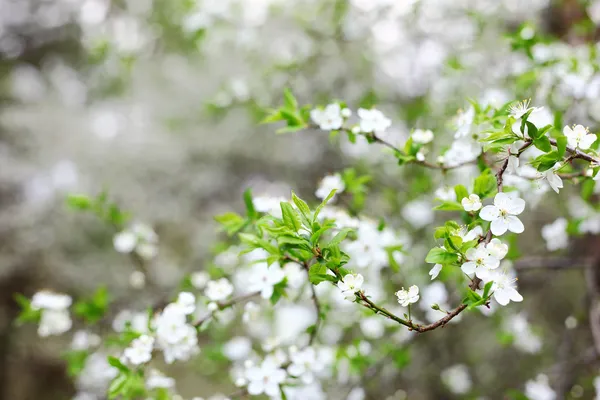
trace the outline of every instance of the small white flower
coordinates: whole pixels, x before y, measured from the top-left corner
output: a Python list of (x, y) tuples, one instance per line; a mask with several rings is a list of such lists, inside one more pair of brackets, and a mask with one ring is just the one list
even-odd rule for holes
[(248, 279), (248, 290), (252, 292), (256, 291), (260, 292), (263, 299), (269, 299), (273, 294), (274, 290), (274, 286), (280, 282), (285, 278), (285, 274), (277, 262), (269, 266), (265, 261), (254, 265)]
[(435, 264), (433, 268), (429, 271), (429, 275), (431, 276), (431, 280), (435, 279), (438, 276), (442, 269), (442, 264)]
[(62, 310), (46, 309), (42, 311), (40, 322), (38, 329), (38, 335), (42, 337), (53, 335), (59, 335), (66, 332), (72, 328), (72, 321), (67, 310)]
[(467, 226), (464, 226), (456, 233), (462, 238), (463, 242), (466, 242), (478, 239), (483, 236), (483, 230), (481, 226), (477, 226), (470, 230), (469, 231)]
[(516, 215), (521, 214), (525, 206), (525, 201), (515, 195), (511, 195), (501, 192), (494, 197), (494, 205), (485, 206), (481, 211), (479, 215), (483, 220), (491, 221), (491, 231), (494, 235), (499, 236), (503, 234), (508, 230), (515, 233), (522, 233), (524, 230), (524, 226)]
[(568, 223), (565, 218), (560, 218), (550, 224), (544, 225), (541, 230), (541, 236), (545, 239), (547, 248), (550, 251), (554, 251), (559, 249), (563, 249), (568, 247), (568, 238), (567, 229)]
[(567, 138), (568, 145), (574, 148), (579, 148), (583, 150), (589, 149), (592, 144), (597, 140), (597, 136), (595, 134), (591, 134), (584, 126), (580, 125), (576, 125), (572, 128), (568, 126), (564, 126), (563, 132)]
[(48, 290), (41, 290), (33, 295), (30, 306), (34, 309), (59, 310), (64, 310), (68, 308), (72, 303), (72, 298), (65, 294), (56, 293)]
[(522, 118), (525, 114), (531, 110), (533, 114), (533, 112), (539, 111), (544, 107), (529, 107), (530, 103), (530, 98), (514, 104), (509, 107), (509, 111), (510, 115), (517, 119)]
[(432, 131), (430, 130), (415, 129), (411, 136), (414, 143), (425, 144), (429, 143), (434, 140), (434, 135)]
[(196, 307), (196, 298), (192, 293), (188, 292), (181, 292), (178, 296), (176, 303), (181, 308), (183, 313), (187, 315), (191, 314), (195, 311)]
[(476, 194), (472, 194), (467, 197), (464, 197), (461, 202), (462, 205), (465, 211), (469, 212), (478, 210), (482, 207), (482, 203), (479, 196)]
[(556, 163), (552, 168), (543, 172), (539, 174), (539, 178), (546, 179), (548, 183), (555, 192), (559, 194), (559, 189), (563, 188), (563, 182), (560, 176), (556, 172), (561, 165), (560, 163)]
[(335, 174), (326, 176), (322, 179), (316, 192), (315, 193), (316, 197), (320, 199), (325, 199), (329, 194), (332, 190), (336, 189), (336, 195), (344, 191), (345, 185), (340, 174)]
[(197, 289), (204, 289), (210, 279), (210, 275), (207, 272), (203, 271), (198, 271), (200, 272), (195, 272), (191, 274), (190, 279), (192, 286)]
[(360, 274), (348, 274), (340, 281), (338, 281), (337, 285), (346, 299), (351, 300), (355, 298), (354, 294), (360, 291), (363, 283), (364, 283), (364, 277)]
[(146, 380), (146, 387), (148, 390), (157, 389), (172, 389), (175, 385), (175, 379), (166, 376), (157, 370), (152, 368), (149, 375)]
[(524, 299), (517, 291), (515, 286), (516, 278), (512, 278), (504, 271), (502, 272), (496, 272), (492, 277), (493, 282), (492, 289), (494, 298), (499, 304), (503, 306), (507, 305), (511, 301), (516, 302), (520, 302)]
[(346, 108), (345, 108), (341, 110), (341, 114), (344, 118), (348, 118), (352, 115), (352, 111), (350, 109)]
[(501, 260), (505, 257), (508, 252), (508, 245), (503, 243), (497, 238), (493, 238), (486, 246), (486, 250), (490, 253), (489, 254), (499, 260)]
[(280, 393), (280, 384), (282, 384), (286, 378), (286, 371), (270, 360), (266, 360), (259, 366), (250, 366), (245, 372), (245, 376), (248, 382), (248, 386), (247, 389), (249, 394), (254, 396), (262, 394), (272, 397), (278, 396)]
[(368, 109), (360, 108), (358, 111), (358, 115), (360, 119), (360, 128), (362, 132), (369, 133), (373, 132), (376, 133), (381, 133), (391, 126), (391, 120), (385, 116), (382, 112), (376, 109)]
[(528, 399), (535, 400), (556, 400), (557, 396), (553, 389), (550, 387), (548, 377), (543, 374), (539, 374), (536, 378), (536, 380), (530, 380), (526, 382), (525, 387), (525, 394)]
[(342, 111), (339, 104), (333, 103), (326, 106), (323, 110), (319, 109), (313, 109), (310, 114), (311, 114), (311, 119), (318, 125), (320, 129), (329, 131), (330, 130), (336, 130), (341, 128), (343, 124), (343, 118)]
[(403, 288), (395, 293), (398, 299), (398, 303), (402, 306), (405, 307), (412, 303), (416, 303), (419, 299), (419, 288), (415, 285), (411, 285), (407, 291)]
[(126, 362), (134, 365), (138, 365), (146, 363), (151, 360), (152, 356), (152, 352), (154, 344), (154, 338), (147, 335), (143, 335), (132, 341), (129, 347), (124, 350), (123, 356)]
[(215, 301), (220, 301), (224, 300), (232, 294), (234, 289), (230, 282), (226, 278), (222, 278), (215, 281), (209, 281), (206, 286), (205, 294), (210, 300)]
[(479, 279), (486, 280), (490, 277), (490, 271), (499, 267), (500, 263), (499, 259), (491, 255), (489, 251), (484, 244), (481, 244), (476, 247), (468, 249), (465, 255), (468, 261), (462, 264), (461, 269), (466, 275), (475, 274)]

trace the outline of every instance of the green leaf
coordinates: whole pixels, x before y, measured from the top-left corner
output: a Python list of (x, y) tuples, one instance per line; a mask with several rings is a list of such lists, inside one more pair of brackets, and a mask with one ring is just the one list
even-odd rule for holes
[(257, 213), (254, 206), (252, 198), (252, 193), (250, 188), (249, 188), (244, 191), (244, 192), (243, 196), (248, 218), (251, 220), (255, 220), (258, 214)]
[(260, 238), (255, 235), (246, 233), (239, 233), (238, 235), (241, 241), (253, 249), (256, 248), (260, 248), (264, 249), (271, 254), (279, 254), (279, 249), (271, 244), (271, 243), (264, 239)]
[(559, 156), (557, 151), (552, 151), (552, 152), (542, 155), (536, 158), (529, 163), (539, 171), (542, 172), (549, 170), (559, 161), (563, 158)]
[(316, 263), (311, 266), (309, 270), (309, 280), (313, 285), (317, 285), (323, 281), (327, 281), (336, 282), (336, 278), (334, 276), (327, 274), (328, 269), (325, 264), (320, 263)]
[(321, 227), (312, 234), (310, 238), (310, 242), (314, 244), (318, 243), (319, 240), (322, 235), (323, 234), (329, 230), (335, 227), (335, 225), (333, 224), (327, 224)]
[(549, 138), (545, 136), (541, 136), (533, 141), (534, 146), (541, 150), (545, 152), (549, 152), (553, 149), (552, 148)]
[(556, 138), (557, 148), (557, 152), (558, 156), (562, 159), (566, 151), (567, 144), (567, 140), (566, 136), (562, 135)]
[(312, 220), (313, 223), (317, 221), (318, 216), (323, 208), (335, 195), (337, 191), (337, 189), (333, 189), (328, 195), (316, 209)]
[(434, 206), (434, 210), (453, 211), (459, 211), (463, 210), (463, 208), (461, 204), (457, 202), (449, 201), (444, 201), (439, 205), (435, 207)]
[(94, 324), (103, 318), (111, 301), (107, 288), (101, 285), (91, 297), (85, 300), (81, 300), (76, 303), (73, 308), (75, 315), (85, 319), (87, 323)]
[(461, 185), (456, 185), (454, 188), (454, 189), (456, 196), (456, 200), (459, 202), (461, 202), (463, 198), (470, 196), (465, 186)]
[(294, 247), (299, 247), (305, 250), (310, 251), (312, 250), (312, 246), (310, 244), (307, 239), (301, 237), (289, 235), (283, 235), (276, 238), (279, 245), (290, 245)]
[(452, 264), (458, 262), (458, 255), (438, 247), (437, 247), (430, 250), (426, 257), (425, 262), (435, 264), (437, 263), (442, 264)]
[(112, 366), (116, 368), (120, 371), (124, 373), (129, 373), (129, 368), (123, 364), (122, 363), (118, 358), (112, 356), (108, 356), (108, 363)]
[(71, 194), (67, 196), (66, 202), (69, 207), (75, 210), (90, 210), (93, 205), (93, 200), (89, 196), (81, 194)]
[(275, 110), (271, 110), (268, 115), (259, 122), (259, 124), (267, 124), (276, 122), (281, 121), (284, 119), (279, 109)]
[(298, 103), (296, 99), (289, 88), (285, 88), (284, 91), (284, 105), (285, 109), (290, 110), (296, 110), (298, 107)]
[(109, 387), (108, 392), (109, 399), (114, 399), (118, 397), (121, 393), (125, 387), (129, 378), (129, 376), (125, 374), (120, 374), (112, 380)]
[(336, 246), (337, 246), (347, 237), (348, 233), (352, 232), (354, 230), (350, 228), (344, 228), (338, 232), (331, 240), (327, 245), (327, 247)]
[(309, 206), (293, 192), (292, 193), (292, 200), (298, 209), (300, 211), (303, 222), (307, 228), (310, 228), (312, 219), (311, 216), (311, 212)]
[(475, 179), (474, 184), (474, 193), (478, 195), (482, 199), (487, 197), (491, 195), (496, 189), (496, 178), (492, 175), (489, 169), (485, 171), (479, 176)]
[(534, 141), (540, 137), (540, 132), (534, 124), (528, 121), (526, 121), (527, 128), (527, 132), (530, 137), (534, 139)]
[(487, 299), (489, 296), (490, 291), (493, 285), (493, 281), (491, 281), (487, 283), (486, 284), (484, 287), (483, 296), (481, 296), (485, 299)]
[(82, 350), (71, 350), (63, 353), (63, 357), (67, 364), (67, 374), (73, 378), (78, 376), (84, 368), (87, 359), (89, 355), (88, 351)]
[(231, 212), (225, 213), (214, 217), (217, 222), (222, 225), (223, 228), (230, 236), (240, 230), (246, 224), (246, 220), (238, 214)]
[(270, 299), (271, 304), (275, 305), (279, 300), (282, 296), (285, 296), (285, 290), (287, 287), (287, 278), (285, 278), (280, 282), (273, 286), (274, 291)]
[(16, 321), (16, 324), (19, 325), (30, 322), (35, 323), (39, 323), (41, 316), (41, 310), (32, 308), (30, 299), (21, 294), (18, 293), (14, 295), (15, 300), (20, 307), (21, 311)]
[(280, 205), (282, 212), (282, 217), (284, 224), (295, 232), (299, 231), (301, 227), (301, 223), (299, 217), (297, 213), (292, 206), (292, 205), (286, 202), (281, 202)]

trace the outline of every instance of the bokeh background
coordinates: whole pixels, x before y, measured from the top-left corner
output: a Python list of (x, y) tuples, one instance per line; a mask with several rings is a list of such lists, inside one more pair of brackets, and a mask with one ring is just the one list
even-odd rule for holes
[[(213, 215), (231, 210), (243, 211), (242, 192), (250, 187), (255, 195), (288, 197), (291, 189), (315, 203), (314, 191), (323, 176), (350, 167), (373, 176), (364, 213), (374, 218), (385, 218), (409, 236), (413, 245), (404, 262), (407, 267), (429, 269), (421, 260), (432, 242), (432, 226), (445, 216), (431, 212), (435, 190), (455, 179), (399, 166), (381, 147), (348, 143), (344, 137), (332, 142), (326, 133), (311, 131), (276, 136), (274, 126), (258, 124), (268, 108), (280, 105), (284, 86), (291, 88), (301, 103), (324, 104), (333, 99), (345, 100), (351, 108), (375, 105), (394, 121), (385, 138), (400, 147), (414, 128), (433, 129), (439, 150), (451, 144), (453, 132), (448, 121), (468, 105), (468, 97), (493, 106), (530, 96), (535, 104), (560, 113), (563, 121), (597, 127), (600, 120), (600, 81), (595, 53), (600, 2), (569, 0), (121, 0), (0, 0), (0, 399), (71, 399), (83, 383), (68, 378), (62, 353), (71, 337), (39, 339), (33, 327), (14, 325), (19, 310), (13, 298), (15, 291), (29, 296), (44, 287), (81, 297), (102, 285), (110, 287), (116, 308), (142, 308), (176, 289), (187, 273), (209, 269), (222, 235), (217, 233)], [(597, 295), (592, 280), (599, 241), (592, 235), (572, 237), (567, 250), (549, 255), (540, 228), (581, 205), (569, 197), (581, 188), (572, 186), (559, 197), (540, 191), (535, 207), (525, 217), (527, 229), (516, 244), (528, 260), (521, 265), (519, 284), (526, 301), (489, 318), (474, 312), (464, 316), (461, 323), (412, 339), (410, 363), (402, 368), (392, 362), (353, 377), (365, 390), (367, 399), (503, 398), (539, 373), (546, 373), (559, 398), (594, 398), (593, 380), (597, 373), (597, 356), (587, 317)], [(64, 205), (67, 193), (98, 193), (105, 189), (118, 205), (154, 228), (160, 238), (160, 251), (149, 272), (159, 287), (132, 289), (128, 277), (136, 266), (112, 249), (112, 230), (92, 216), (75, 213)], [(224, 367), (207, 377), (200, 370), (177, 365), (168, 369), (183, 397), (234, 390)], [(471, 384), (470, 395), (457, 393), (448, 380)], [(353, 384), (345, 384), (327, 398), (344, 398)], [(556, 268), (548, 268), (547, 257), (560, 258)], [(466, 169), (459, 178), (476, 172)]]

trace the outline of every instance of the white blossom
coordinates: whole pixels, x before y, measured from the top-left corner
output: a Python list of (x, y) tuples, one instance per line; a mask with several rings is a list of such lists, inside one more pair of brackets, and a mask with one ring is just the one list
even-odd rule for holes
[(584, 150), (589, 149), (592, 144), (597, 140), (597, 135), (589, 133), (588, 129), (581, 125), (576, 125), (572, 128), (566, 125), (563, 130), (564, 135), (567, 137), (567, 141), (568, 145), (574, 148), (578, 148)]
[(494, 197), (494, 205), (489, 205), (484, 207), (479, 214), (482, 219), (487, 221), (491, 221), (491, 230), (494, 235), (499, 236), (503, 234), (508, 230), (515, 233), (521, 233), (524, 231), (524, 227), (522, 223), (516, 215), (521, 214), (525, 206), (525, 201), (515, 195), (511, 195), (507, 193), (501, 192)]
[(501, 272), (496, 272), (491, 278), (493, 281), (492, 289), (494, 298), (500, 305), (506, 306), (510, 301), (516, 302), (520, 302), (524, 299), (517, 291), (515, 283), (517, 279), (512, 277), (505, 271)]
[(468, 261), (464, 262), (461, 267), (461, 269), (464, 273), (469, 275), (474, 274), (479, 278), (486, 281), (490, 275), (490, 271), (498, 268), (500, 264), (500, 260), (490, 254), (490, 252), (482, 242), (476, 247), (468, 249), (465, 254)]
[(415, 285), (411, 285), (407, 291), (403, 288), (395, 293), (396, 297), (397, 295), (398, 302), (401, 306), (405, 307), (413, 303), (416, 303), (419, 299), (419, 288)]
[(415, 129), (411, 136), (413, 140), (413, 142), (421, 144), (425, 144), (429, 143), (434, 140), (434, 135), (432, 131), (430, 130)]
[(543, 374), (539, 374), (535, 380), (530, 380), (526, 382), (525, 387), (525, 394), (529, 400), (554, 400), (557, 398), (556, 394), (549, 385), (549, 381), (547, 376)]
[(541, 234), (546, 242), (546, 246), (549, 251), (554, 251), (560, 249), (564, 249), (568, 247), (568, 238), (567, 229), (568, 223), (565, 218), (559, 218), (550, 224), (544, 225), (541, 230)]
[(134, 223), (128, 228), (116, 234), (113, 238), (113, 243), (115, 250), (121, 253), (130, 253), (135, 251), (139, 256), (145, 259), (151, 259), (155, 257), (158, 252), (158, 237), (150, 226), (140, 223)]
[(318, 359), (317, 354), (314, 348), (308, 347), (300, 350), (294, 347), (290, 349), (290, 366), (286, 369), (290, 375), (301, 379), (304, 384), (311, 384), (315, 379), (314, 374), (323, 370), (324, 364)]
[(467, 197), (464, 197), (461, 201), (461, 203), (465, 211), (469, 212), (473, 211), (477, 211), (482, 207), (482, 203), (478, 195), (476, 194), (472, 194)]
[(491, 256), (499, 260), (501, 260), (505, 257), (508, 252), (508, 245), (503, 243), (497, 238), (493, 238), (486, 246), (486, 250), (488, 251)]
[(210, 300), (215, 301), (222, 301), (228, 298), (233, 292), (234, 288), (232, 284), (225, 278), (221, 278), (214, 281), (209, 281), (206, 286), (205, 294)]
[(338, 281), (337, 285), (346, 299), (351, 300), (355, 298), (354, 294), (360, 291), (364, 281), (363, 275), (359, 274), (348, 274), (340, 281)]
[(261, 293), (261, 297), (268, 300), (273, 294), (274, 290), (274, 286), (280, 282), (285, 278), (285, 274), (278, 263), (274, 263), (270, 266), (265, 262), (261, 262), (254, 265), (248, 278), (248, 291), (253, 292), (257, 291)]
[(344, 119), (342, 114), (340, 105), (336, 103), (328, 104), (324, 109), (313, 109), (310, 114), (313, 121), (318, 125), (320, 129), (325, 130), (336, 130), (341, 128), (343, 124)]
[(368, 109), (360, 108), (358, 111), (358, 115), (360, 119), (360, 128), (361, 132), (370, 133), (381, 133), (391, 126), (392, 123), (390, 119), (386, 117), (382, 112), (376, 109)]
[(282, 384), (286, 378), (286, 372), (271, 360), (266, 359), (260, 366), (251, 366), (246, 370), (245, 375), (248, 382), (247, 390), (249, 394), (254, 396), (262, 394), (272, 397), (278, 396), (280, 393), (280, 384)]
[(150, 336), (146, 335), (142, 335), (132, 341), (129, 347), (124, 350), (123, 357), (126, 363), (129, 363), (133, 365), (140, 365), (146, 363), (151, 360), (154, 343), (154, 338)]
[(518, 120), (522, 118), (524, 115), (530, 111), (533, 113), (542, 109), (541, 107), (530, 107), (530, 99), (524, 100), (511, 105), (509, 108), (509, 112), (511, 116)]

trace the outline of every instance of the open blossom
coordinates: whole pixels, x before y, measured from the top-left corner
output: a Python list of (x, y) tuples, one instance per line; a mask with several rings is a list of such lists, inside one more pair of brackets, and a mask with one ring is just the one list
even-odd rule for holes
[(391, 126), (391, 120), (385, 116), (382, 112), (376, 109), (368, 109), (360, 108), (358, 111), (358, 115), (360, 119), (360, 128), (361, 132), (370, 133), (380, 133), (384, 131)]
[(490, 277), (490, 271), (499, 267), (500, 263), (499, 259), (491, 255), (489, 251), (483, 243), (474, 248), (470, 248), (466, 253), (466, 257), (468, 261), (462, 264), (461, 269), (465, 274), (475, 274), (479, 279), (486, 280)]
[(346, 299), (352, 300), (356, 297), (354, 294), (360, 291), (363, 283), (364, 283), (364, 277), (360, 274), (347, 274), (342, 280), (337, 283), (337, 285)]
[(567, 138), (568, 145), (574, 148), (579, 148), (583, 150), (589, 149), (592, 144), (597, 140), (597, 136), (595, 134), (591, 134), (584, 126), (580, 125), (576, 125), (572, 127), (566, 126), (564, 127), (563, 132)]
[(398, 303), (402, 306), (405, 307), (412, 303), (416, 303), (419, 299), (419, 288), (415, 285), (411, 285), (407, 291), (403, 288), (395, 293), (398, 299)]
[(280, 384), (282, 384), (286, 378), (286, 374), (285, 370), (279, 367), (276, 363), (271, 360), (267, 359), (259, 366), (250, 366), (245, 372), (245, 377), (248, 381), (248, 385), (247, 389), (249, 394), (254, 396), (262, 394), (272, 397), (278, 396), (280, 393)]
[(192, 293), (188, 292), (181, 292), (178, 296), (177, 300), (175, 304), (180, 307), (183, 313), (187, 315), (191, 314), (195, 311), (196, 307), (196, 298)]
[(494, 199), (494, 205), (489, 205), (484, 207), (479, 214), (482, 219), (487, 221), (491, 221), (491, 231), (494, 235), (499, 236), (503, 234), (508, 230), (515, 233), (522, 233), (524, 230), (524, 226), (516, 215), (521, 214), (525, 206), (525, 201), (517, 196), (502, 192), (499, 192)]
[(476, 194), (472, 194), (467, 197), (464, 197), (461, 202), (462, 205), (465, 211), (469, 212), (478, 210), (482, 207), (482, 203), (479, 196)]
[(140, 223), (135, 223), (128, 228), (116, 234), (113, 238), (113, 243), (115, 250), (121, 253), (130, 253), (135, 251), (139, 256), (145, 259), (150, 259), (156, 256), (158, 252), (158, 248), (157, 244), (158, 240), (158, 236), (150, 226)]
[(514, 104), (509, 107), (509, 111), (510, 115), (516, 119), (520, 119), (529, 111), (533, 112), (540, 111), (543, 107), (530, 107), (530, 99), (528, 99)]
[(274, 290), (274, 286), (280, 282), (285, 278), (285, 274), (277, 262), (270, 266), (265, 262), (261, 262), (254, 265), (248, 279), (248, 290), (252, 292), (257, 291), (261, 293), (261, 297), (268, 300), (273, 294)]
[(486, 246), (486, 250), (488, 251), (490, 255), (500, 260), (504, 258), (508, 252), (508, 245), (503, 243), (497, 238), (493, 238)]
[(516, 289), (515, 281), (518, 279), (510, 277), (507, 272), (503, 271), (504, 272), (497, 272), (491, 277), (493, 281), (492, 289), (494, 298), (499, 304), (505, 306), (511, 301), (516, 302), (521, 302), (523, 298)]
[(124, 350), (123, 357), (125, 362), (134, 365), (138, 365), (143, 364), (151, 360), (152, 356), (152, 352), (154, 344), (154, 338), (150, 336), (146, 335), (142, 335), (132, 341), (129, 347)]
[(525, 387), (525, 394), (528, 399), (535, 400), (556, 400), (557, 398), (556, 392), (550, 387), (548, 377), (543, 374), (539, 374), (535, 380), (530, 380), (526, 382)]
[(434, 140), (434, 135), (432, 131), (430, 130), (415, 129), (411, 136), (413, 140), (413, 142), (421, 144), (425, 144), (429, 143)]
[(177, 360), (186, 361), (199, 352), (197, 333), (196, 328), (187, 322), (186, 309), (176, 303), (171, 303), (154, 319), (153, 324), (155, 328), (156, 338), (156, 347), (163, 351), (165, 362), (169, 364)]
[(457, 233), (457, 235), (461, 237), (464, 243), (465, 242), (471, 241), (483, 236), (483, 231), (482, 227), (478, 225), (469, 231), (467, 226), (463, 226)]
[(560, 218), (550, 224), (544, 225), (541, 230), (541, 234), (546, 242), (546, 246), (549, 251), (555, 251), (555, 250), (567, 248), (568, 244), (568, 238), (567, 229), (568, 223), (565, 218)]
[(308, 384), (312, 383), (315, 380), (314, 373), (322, 370), (325, 366), (323, 362), (317, 356), (315, 349), (311, 347), (308, 347), (303, 349), (291, 348), (290, 351), (290, 361), (291, 363), (287, 370), (290, 375), (301, 379), (303, 383)]
[(31, 302), (31, 307), (37, 310), (41, 310), (41, 317), (38, 329), (38, 335), (42, 337), (53, 335), (59, 335), (71, 329), (72, 323), (68, 309), (72, 303), (72, 298), (68, 295), (51, 292), (52, 291), (43, 290), (33, 295)]
[(342, 111), (340, 105), (336, 103), (328, 104), (324, 109), (313, 109), (310, 114), (313, 121), (318, 125), (320, 129), (325, 130), (336, 130), (341, 128), (343, 123), (343, 118)]
[(213, 281), (209, 281), (206, 286), (205, 294), (210, 300), (215, 301), (220, 301), (224, 300), (232, 294), (234, 289), (232, 284), (225, 278), (223, 278)]
[(342, 179), (340, 174), (334, 174), (326, 176), (322, 179), (316, 192), (315, 193), (316, 197), (320, 199), (325, 199), (329, 194), (332, 190), (336, 189), (336, 194), (340, 193), (344, 191), (345, 187), (344, 181)]

